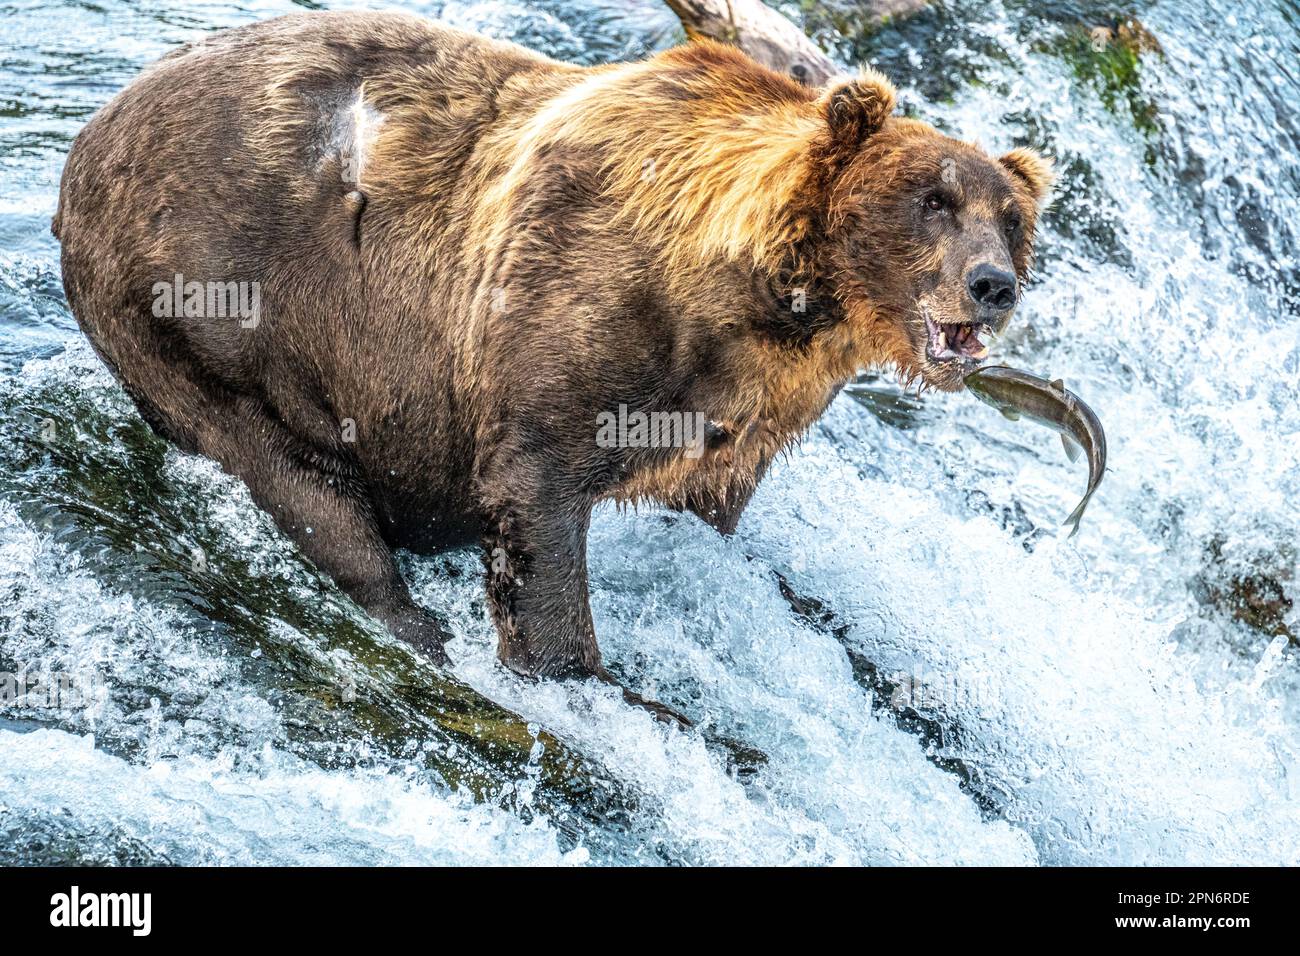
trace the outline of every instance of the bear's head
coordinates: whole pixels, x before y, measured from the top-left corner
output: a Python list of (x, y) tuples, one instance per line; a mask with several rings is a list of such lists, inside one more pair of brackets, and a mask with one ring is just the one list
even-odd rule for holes
[(894, 116), (895, 91), (886, 79), (873, 71), (829, 87), (817, 102), (823, 127), (812, 142), (814, 176), (808, 193), (813, 210), (799, 256), (823, 289), (833, 295), (872, 360), (895, 363), (904, 377), (944, 390), (960, 389), (963, 377), (988, 354), (981, 336), (1004, 330), (1018, 302), (1030, 270), (1035, 226), (1052, 178), (1048, 164), (1029, 150), (1015, 149), (995, 159), (974, 145), (942, 135), (926, 123)]
[(1052, 177), (1048, 164), (1027, 149), (1015, 149), (997, 158), (915, 120), (894, 116), (896, 92), (882, 74), (869, 70), (816, 91), (759, 65), (732, 46), (696, 40), (625, 70), (594, 75), (537, 123), (554, 139), (598, 148), (607, 190), (620, 201), (616, 220), (636, 230), (641, 244), (659, 251), (669, 281), (686, 301), (710, 285), (720, 260), (741, 266), (755, 289), (754, 331), (762, 338), (793, 346), (835, 381), (871, 364), (895, 364), (906, 379), (953, 391), (985, 353), (981, 335), (1007, 326), (1030, 270), (1034, 229)]

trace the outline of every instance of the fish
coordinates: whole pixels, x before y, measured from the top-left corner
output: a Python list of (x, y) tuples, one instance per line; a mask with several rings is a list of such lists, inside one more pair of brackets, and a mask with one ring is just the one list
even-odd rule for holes
[(1071, 528), (1069, 538), (1077, 534), (1080, 521), (1106, 470), (1107, 448), (1105, 433), (1099, 418), (1079, 396), (1068, 390), (1060, 379), (1052, 381), (1006, 366), (989, 366), (976, 369), (964, 377), (964, 384), (978, 399), (996, 409), (1010, 420), (1028, 419), (1058, 432), (1070, 462), (1077, 461), (1082, 452), (1086, 452), (1089, 468), (1089, 478), (1085, 495), (1063, 525)]

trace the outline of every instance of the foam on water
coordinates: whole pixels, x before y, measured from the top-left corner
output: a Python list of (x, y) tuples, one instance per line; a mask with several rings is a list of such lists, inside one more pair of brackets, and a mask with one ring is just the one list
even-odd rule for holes
[(24, 831), (56, 824), (79, 834), (78, 858), (92, 858), (117, 844), (128, 843), (147, 847), (155, 862), (194, 865), (579, 865), (589, 859), (585, 848), (562, 852), (554, 832), (540, 818), (527, 824), (505, 811), (461, 797), (437, 794), (427, 784), (385, 771), (323, 771), (268, 747), (250, 761), (248, 753), (219, 753), (211, 757), (188, 755), (141, 764), (114, 757), (95, 747), (93, 739), (47, 728), (22, 734), (0, 728), (0, 827), (6, 819), (20, 821)]
[[(988, 517), (954, 520), (932, 494), (860, 475), (851, 458), (816, 435), (796, 460), (770, 477), (745, 535), (756, 553), (786, 571), (794, 586), (825, 599), (851, 627), (844, 638), (890, 675), (900, 701), (953, 731), (949, 753), (974, 771), (975, 787), (1032, 836), (1043, 862), (1064, 864), (1293, 863), (1300, 859), (1300, 806), (1296, 789), (1297, 755), (1284, 713), (1287, 703), (1264, 686), (1282, 662), (1282, 638), (1245, 676), (1209, 693), (1197, 683), (1197, 663), (1171, 639), (1172, 621), (1114, 596), (1105, 577), (1091, 572), (1076, 550), (1049, 540), (1028, 555)], [(840, 405), (828, 417), (832, 428), (852, 410)]]
[[(72, 730), (37, 729), (27, 733), (0, 728), (0, 803), (5, 813), (32, 821), (74, 821), (78, 830), (135, 841), (167, 860), (181, 864), (552, 863), (586, 861), (585, 849), (562, 851), (556, 835), (541, 816), (526, 824), (508, 812), (447, 789), (411, 767), (375, 760), (366, 768), (325, 771), (286, 751), (281, 716), (262, 689), (241, 680), (234, 660), (205, 647), (178, 613), (108, 591), (82, 569), (79, 560), (26, 525), (7, 502), (0, 502), (0, 592), (5, 602), (0, 641), (4, 658), (20, 665), (38, 661), (41, 674), (96, 674), (103, 683), (99, 693), (60, 698), (53, 707), (22, 707), (28, 723), (57, 721)], [(96, 745), (95, 732), (110, 740), (112, 755)], [(34, 684), (38, 671), (23, 667), (25, 678)], [(255, 546), (276, 549), (275, 540)]]
[(418, 588), (419, 597), (452, 617), (462, 638), (450, 647), (458, 672), (482, 692), (600, 755), (605, 766), (657, 798), (662, 810), (654, 832), (640, 835), (651, 843), (663, 839), (687, 845), (691, 861), (750, 863), (1033, 863), (1035, 856), (1026, 838), (1000, 821), (984, 819), (954, 778), (928, 764), (914, 739), (875, 712), (871, 696), (857, 683), (837, 642), (796, 623), (767, 566), (751, 564), (740, 541), (726, 542), (695, 520), (667, 521), (660, 515), (623, 515), (607, 508), (596, 515), (590, 542), (593, 610), (604, 653), (632, 688), (687, 710), (708, 727), (764, 750), (770, 763), (748, 787), (730, 779), (697, 735), (672, 732), (622, 703), (619, 694), (599, 685), (536, 685), (518, 680), (495, 665), (495, 638), (476, 595), (449, 594), (435, 585)]

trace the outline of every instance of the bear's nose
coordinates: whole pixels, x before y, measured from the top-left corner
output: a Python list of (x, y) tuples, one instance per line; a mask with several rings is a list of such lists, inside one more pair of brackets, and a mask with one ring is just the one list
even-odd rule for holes
[(968, 292), (975, 303), (985, 309), (1001, 312), (1007, 311), (1015, 304), (1017, 284), (1016, 276), (989, 263), (983, 263), (972, 269), (968, 276)]

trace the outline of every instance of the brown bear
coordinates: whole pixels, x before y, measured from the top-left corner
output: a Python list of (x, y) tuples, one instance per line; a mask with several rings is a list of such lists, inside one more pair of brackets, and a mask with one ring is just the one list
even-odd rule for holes
[(602, 665), (588, 603), (585, 552), (590, 513), (597, 501), (659, 501), (730, 533), (772, 458), (802, 433), (857, 370), (882, 363), (935, 388), (953, 390), (986, 353), (980, 335), (1008, 321), (1029, 268), (1034, 227), (1050, 174), (1035, 154), (1017, 149), (997, 159), (894, 112), (895, 91), (873, 71), (813, 91), (716, 42), (693, 42), (640, 62), (583, 68), (401, 14), (313, 12), (232, 29), (166, 56), (98, 112), (76, 139), (65, 168), (56, 222), (68, 301), (85, 333), (154, 429), (183, 449), (215, 458), (339, 586), (395, 633), (440, 660), (446, 631), (412, 600), (394, 562), (393, 548), (425, 553), (481, 541), (501, 662), (524, 676), (609, 676)]

